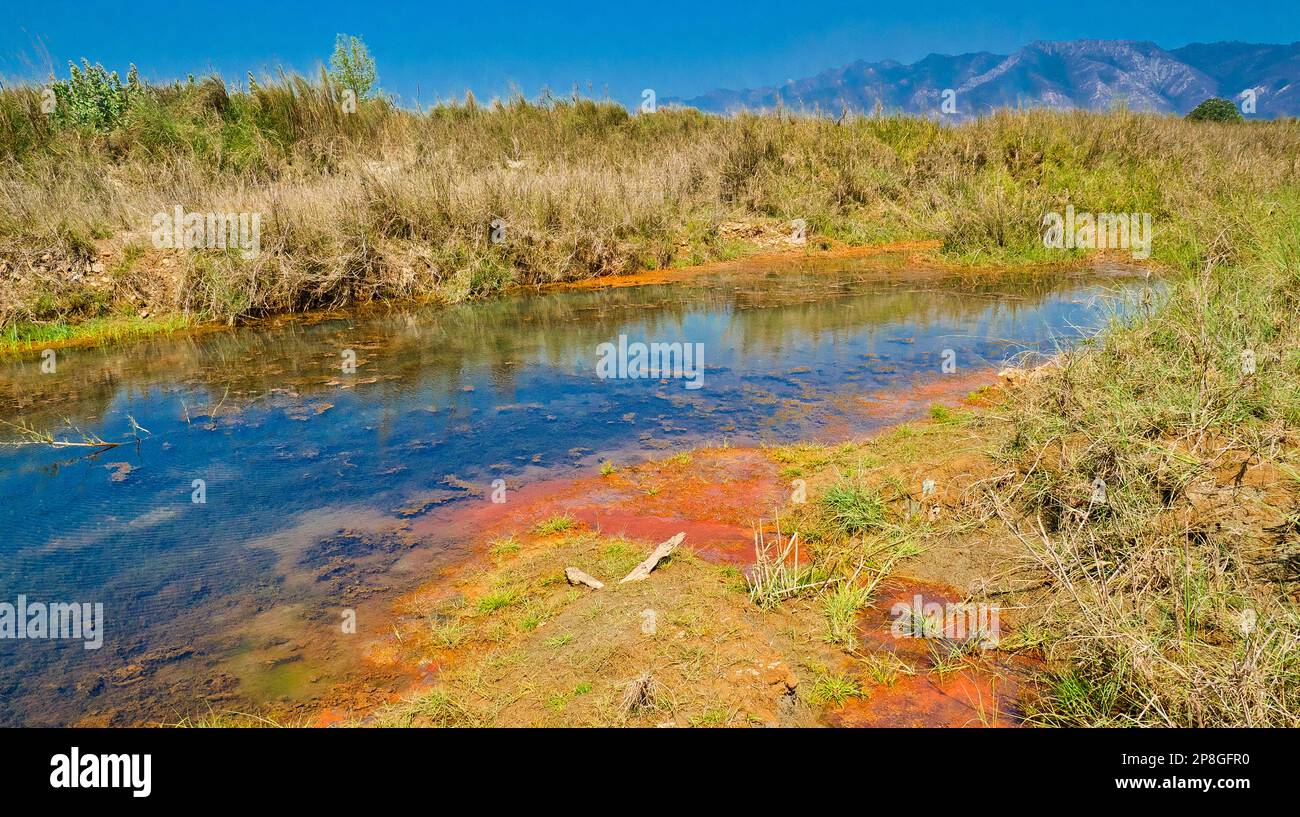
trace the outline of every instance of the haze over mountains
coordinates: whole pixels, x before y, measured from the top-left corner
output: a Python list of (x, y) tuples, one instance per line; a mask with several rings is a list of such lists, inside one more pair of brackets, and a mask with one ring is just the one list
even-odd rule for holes
[[(790, 109), (828, 113), (884, 111), (961, 118), (981, 115), (999, 107), (1033, 107), (1106, 109), (1122, 102), (1133, 109), (1184, 114), (1209, 97), (1220, 96), (1241, 103), (1244, 90), (1255, 91), (1255, 119), (1300, 115), (1300, 44), (1197, 43), (1170, 50), (1144, 40), (1036, 41), (1007, 56), (984, 52), (952, 56), (932, 54), (909, 66), (892, 60), (871, 63), (863, 60), (778, 86), (737, 91), (720, 89), (690, 99), (670, 98), (664, 102), (720, 113), (771, 109), (781, 104)], [(942, 106), (946, 98), (952, 100), (947, 111)]]

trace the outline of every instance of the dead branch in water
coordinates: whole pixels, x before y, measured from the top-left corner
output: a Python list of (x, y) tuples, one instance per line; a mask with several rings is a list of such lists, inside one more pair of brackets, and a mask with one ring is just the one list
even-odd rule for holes
[[(53, 448), (92, 448), (100, 451), (107, 450), (123, 445), (125, 441), (107, 441), (92, 433), (85, 432), (65, 418), (66, 427), (79, 436), (80, 440), (59, 439), (50, 431), (41, 431), (24, 422), (16, 423), (0, 420), (1, 424), (14, 430), (18, 435), (17, 439), (0, 441), (0, 446), (13, 448), (35, 445), (42, 445)], [(138, 432), (143, 431), (149, 435), (149, 431), (139, 425), (130, 417), (132, 425), (133, 440), (139, 442)]]
[(221, 399), (216, 405), (214, 409), (210, 412), (208, 417), (209, 421), (208, 426), (208, 430), (216, 430), (217, 416), (228, 396), (230, 389), (227, 385)]
[(152, 432), (148, 429), (138, 424), (134, 417), (130, 415), (126, 415), (131, 425), (131, 431), (132, 437), (137, 443), (141, 441), (139, 434), (139, 432), (144, 432), (146, 436), (151, 436)]

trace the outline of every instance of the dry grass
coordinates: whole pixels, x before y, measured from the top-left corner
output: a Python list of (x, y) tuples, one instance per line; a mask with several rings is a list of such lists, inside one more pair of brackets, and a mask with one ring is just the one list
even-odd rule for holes
[[(907, 574), (968, 590), (972, 601), (997, 603), (1011, 627), (999, 649), (1028, 652), (1047, 661), (1035, 694), (1025, 697), (1033, 724), (1100, 726), (1295, 726), (1300, 723), (1300, 458), (1295, 427), (1300, 410), (1296, 266), (1273, 263), (1279, 256), (1293, 259), (1298, 233), (1271, 226), (1258, 234), (1259, 260), (1238, 269), (1213, 268), (1174, 287), (1164, 308), (1131, 313), (1105, 333), (1013, 389), (982, 394), (986, 407), (961, 413), (961, 420), (904, 426), (871, 442), (827, 448), (802, 444), (770, 452), (788, 472), (808, 479), (810, 495), (827, 496), (852, 471), (855, 484), (883, 495), (886, 518), (900, 518), (925, 477), (937, 478), (941, 522), (912, 529), (924, 550), (905, 565)], [(961, 645), (943, 645), (932, 661), (937, 671), (963, 659)], [(810, 501), (800, 523), (816, 531), (822, 508)], [(1256, 354), (1256, 372), (1243, 373), (1239, 351), (1248, 345)], [(1107, 486), (1105, 499), (1094, 499), (1093, 482), (1100, 477)]]
[[(1048, 257), (1039, 240), (1042, 214), (1072, 203), (1085, 210), (1151, 212), (1157, 225), (1156, 257), (1182, 269), (1208, 254), (1229, 260), (1251, 218), (1296, 179), (1300, 126), (1284, 122), (1228, 127), (1129, 113), (1007, 112), (953, 128), (903, 117), (856, 117), (840, 122), (778, 114), (727, 119), (679, 109), (632, 116), (614, 104), (575, 98), (448, 104), (415, 114), (374, 100), (348, 115), (328, 87), (295, 75), (265, 79), (252, 94), (209, 80), (150, 90), (107, 133), (56, 129), (42, 114), (33, 88), (0, 90), (0, 329), (13, 341), (59, 333), (90, 319), (147, 314), (220, 320), (382, 299), (430, 297), (453, 302), (506, 288), (732, 257), (747, 250), (741, 222), (783, 231), (793, 219), (807, 220), (812, 246), (933, 237), (956, 259), (983, 263)], [(261, 212), (263, 253), (252, 260), (221, 251), (159, 251), (149, 241), (150, 217), (177, 204), (192, 212)], [(490, 240), (493, 221), (504, 225), (504, 242)]]
[[(1300, 722), (1300, 574), (1297, 570), (1300, 457), (1295, 429), (1300, 419), (1300, 294), (1297, 288), (1300, 221), (1292, 198), (1267, 219), (1253, 224), (1237, 268), (1221, 266), (1211, 257), (1199, 274), (1175, 287), (1163, 308), (1131, 314), (1086, 347), (1069, 354), (1016, 395), (1009, 434), (999, 456), (1012, 470), (985, 495), (989, 506), (1021, 542), (1025, 556), (1048, 576), (1051, 592), (1041, 601), (1041, 621), (1053, 634), (1046, 651), (1058, 664), (1052, 693), (1039, 717), (1046, 722), (1093, 725), (1142, 724), (1177, 726), (1297, 726)], [(1242, 353), (1251, 351), (1256, 368), (1243, 367)], [(1099, 479), (1107, 489), (1100, 500), (1091, 487)]]

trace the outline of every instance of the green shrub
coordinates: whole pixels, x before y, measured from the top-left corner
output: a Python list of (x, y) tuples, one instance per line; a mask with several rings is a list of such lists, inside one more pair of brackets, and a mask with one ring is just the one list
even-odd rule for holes
[(92, 65), (83, 57), (81, 69), (69, 62), (69, 80), (56, 82), (52, 86), (56, 104), (52, 116), (59, 127), (83, 127), (103, 131), (117, 126), (124, 118), (132, 102), (144, 93), (144, 87), (140, 82), (134, 64), (130, 68), (126, 85), (121, 82), (116, 71), (109, 72), (100, 64)]
[(369, 99), (377, 90), (377, 74), (375, 62), (361, 38), (349, 35), (339, 34), (336, 39), (335, 47), (330, 59), (329, 78), (339, 90), (352, 90), (357, 99)]
[(1231, 122), (1239, 122), (1245, 119), (1237, 108), (1231, 101), (1221, 98), (1211, 98), (1202, 102), (1187, 115), (1186, 119), (1190, 121)]

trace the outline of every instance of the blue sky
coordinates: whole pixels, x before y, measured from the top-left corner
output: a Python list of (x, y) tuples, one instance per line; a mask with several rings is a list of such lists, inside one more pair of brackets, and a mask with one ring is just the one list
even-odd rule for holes
[(1041, 0), (842, 2), (714, 2), (599, 3), (565, 0), (537, 3), (341, 2), (322, 0), (308, 4), (217, 2), (132, 3), (1, 0), (0, 77), (42, 79), (46, 53), (62, 75), (68, 59), (86, 57), (122, 71), (133, 61), (149, 79), (168, 79), (215, 70), (230, 78), (279, 65), (306, 71), (327, 57), (336, 32), (362, 34), (378, 61), (381, 85), (407, 103), (462, 95), (468, 87), (482, 100), (507, 93), (513, 83), (532, 98), (545, 86), (565, 94), (575, 85), (629, 104), (639, 100), (641, 88), (654, 88), (660, 96), (690, 96), (714, 88), (771, 85), (859, 59), (913, 61), (933, 52), (1008, 51), (1035, 39), (1117, 38), (1150, 40), (1169, 48), (1197, 41), (1293, 42), (1300, 39), (1300, 8), (1295, 0), (1227, 3), (1204, 0), (1152, 0), (1142, 3), (1045, 3)]

